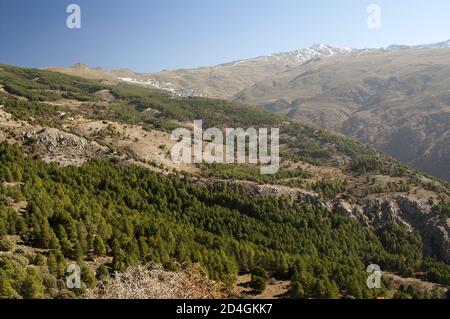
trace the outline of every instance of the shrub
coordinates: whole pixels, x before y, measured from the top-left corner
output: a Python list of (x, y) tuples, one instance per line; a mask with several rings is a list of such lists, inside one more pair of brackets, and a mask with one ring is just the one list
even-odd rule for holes
[(6, 237), (2, 237), (1, 239), (0, 237), (0, 251), (6, 252), (12, 250), (14, 248), (14, 244), (13, 243), (10, 239)]

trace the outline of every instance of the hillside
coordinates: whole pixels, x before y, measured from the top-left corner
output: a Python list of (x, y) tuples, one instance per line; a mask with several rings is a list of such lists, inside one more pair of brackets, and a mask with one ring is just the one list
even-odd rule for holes
[[(410, 168), (368, 146), (339, 135), (296, 123), (283, 116), (235, 102), (195, 97), (182, 98), (166, 92), (123, 83), (108, 83), (39, 70), (26, 69), (0, 65), (0, 82), (4, 90), (0, 94), (0, 290), (0, 297), (51, 298), (71, 298), (99, 294), (98, 290), (128, 276), (136, 266), (151, 263), (163, 265), (166, 271), (176, 272), (184, 279), (192, 265), (201, 267), (210, 280), (223, 283), (223, 291), (217, 291), (216, 297), (231, 295), (238, 276), (253, 273), (262, 282), (267, 276), (290, 284), (287, 297), (308, 298), (335, 298), (342, 297), (373, 298), (385, 295), (391, 287), (387, 279), (382, 290), (373, 291), (366, 288), (366, 267), (374, 262), (395, 275), (430, 281), (429, 289), (412, 288), (402, 293), (426, 298), (439, 297), (450, 283), (449, 215), (450, 187), (447, 183)], [(203, 119), (207, 126), (228, 127), (281, 127), (281, 170), (274, 176), (261, 176), (257, 167), (249, 165), (177, 165), (170, 160), (170, 130), (182, 126), (189, 127), (194, 119)], [(83, 289), (69, 292), (64, 285), (64, 269), (70, 261), (77, 261), (83, 268)], [(214, 283), (205, 281), (197, 287), (201, 292)]]
[(260, 82), (239, 93), (235, 98), (246, 103), (261, 105), (270, 110), (284, 114), (301, 121), (337, 131), (373, 145), (401, 161), (450, 181), (450, 88), (447, 82), (450, 72), (450, 67), (447, 62), (450, 57), (450, 49), (432, 49), (414, 50), (406, 49), (391, 52), (352, 58), (333, 57), (289, 71), (265, 81)]
[(244, 89), (258, 82), (272, 77), (283, 72), (320, 59), (335, 56), (357, 56), (369, 54), (374, 50), (341, 49), (322, 44), (318, 44), (309, 48), (274, 54), (270, 56), (263, 56), (255, 58), (236, 61), (211, 67), (204, 67), (193, 69), (183, 69), (153, 73), (140, 73), (127, 70), (117, 70), (107, 71), (100, 68), (90, 68), (80, 63), (68, 68), (49, 68), (49, 70), (72, 75), (105, 80), (110, 80), (114, 79), (143, 85), (148, 87), (161, 89), (182, 95), (202, 95), (216, 98), (229, 99)]
[(414, 46), (393, 45), (384, 49), (342, 49), (320, 44), (310, 48), (233, 62), (216, 66), (185, 70), (166, 71), (153, 74), (136, 73), (128, 70), (106, 72), (77, 65), (66, 69), (54, 69), (60, 72), (109, 80), (113, 79), (165, 90), (181, 96), (206, 96), (235, 100), (248, 104), (262, 106), (269, 110), (286, 115), (303, 123), (310, 124), (338, 132), (372, 145), (402, 162), (441, 178), (450, 181), (450, 153), (449, 144), (450, 121), (449, 88), (446, 81), (449, 76), (450, 41)]

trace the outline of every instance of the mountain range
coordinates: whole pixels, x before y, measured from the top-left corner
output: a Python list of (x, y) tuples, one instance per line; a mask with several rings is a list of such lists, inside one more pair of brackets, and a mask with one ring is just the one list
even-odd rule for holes
[(338, 48), (319, 43), (309, 48), (232, 62), (212, 67), (166, 71), (152, 74), (136, 73), (129, 70), (107, 71), (77, 66), (66, 69), (58, 68), (54, 70), (66, 73), (138, 84), (169, 91), (180, 96), (205, 96), (233, 100), (262, 107), (288, 116), (299, 121), (344, 134), (370, 144), (406, 163), (439, 177), (450, 180), (450, 86), (448, 82), (450, 75), (450, 41), (413, 46), (395, 45), (378, 49), (362, 49)]

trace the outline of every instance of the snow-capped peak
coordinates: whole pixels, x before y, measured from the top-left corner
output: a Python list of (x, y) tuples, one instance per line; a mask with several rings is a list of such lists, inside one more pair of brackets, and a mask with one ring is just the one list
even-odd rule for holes
[(392, 45), (386, 48), (386, 50), (391, 51), (405, 49), (441, 49), (450, 48), (450, 39), (446, 41), (426, 44), (407, 46), (409, 45)]
[(270, 57), (276, 60), (284, 63), (290, 65), (300, 65), (308, 62), (315, 59), (319, 59), (327, 57), (338, 55), (347, 55), (355, 53), (358, 50), (347, 48), (338, 48), (334, 47), (321, 43), (320, 44), (316, 44), (308, 48), (293, 51), (289, 52), (278, 53), (271, 56)]

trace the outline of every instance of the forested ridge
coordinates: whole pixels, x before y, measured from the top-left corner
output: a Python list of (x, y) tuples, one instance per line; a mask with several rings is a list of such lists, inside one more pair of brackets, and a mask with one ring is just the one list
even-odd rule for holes
[[(48, 103), (63, 99), (71, 99), (79, 101), (95, 103), (101, 100), (96, 93), (102, 90), (108, 90), (115, 99), (110, 104), (107, 110), (90, 112), (88, 116), (149, 125), (168, 130), (178, 127), (179, 122), (175, 123), (172, 121), (191, 122), (198, 119), (203, 119), (206, 127), (245, 127), (278, 124), (285, 118), (256, 107), (246, 106), (240, 103), (221, 100), (192, 97), (181, 98), (172, 96), (168, 92), (122, 83), (114, 85), (101, 83), (97, 80), (90, 80), (43, 70), (31, 69), (26, 69), (0, 64), (0, 83), (5, 91), (13, 95), (23, 97), (28, 101), (16, 101), (10, 96), (9, 104), (15, 102), (20, 110), (13, 113), (21, 118), (25, 118), (36, 115), (36, 110), (42, 110), (42, 106), (51, 107)], [(141, 113), (149, 108), (158, 112), (152, 116)], [(49, 117), (52, 113), (46, 114), (39, 112), (40, 117)]]
[[(239, 188), (220, 186), (210, 189), (191, 185), (186, 177), (174, 176), (165, 177), (134, 166), (120, 166), (96, 159), (80, 167), (60, 167), (27, 157), (19, 147), (3, 142), (0, 146), (0, 179), (10, 185), (1, 187), (0, 234), (5, 242), (5, 235), (18, 235), (25, 244), (40, 249), (31, 254), (1, 253), (0, 294), (5, 297), (58, 297), (62, 292), (69, 293), (62, 288), (65, 267), (71, 259), (84, 265), (85, 285), (95, 286), (95, 271), (103, 276), (139, 263), (151, 261), (176, 269), (176, 263), (200, 263), (207, 271), (211, 278), (231, 283), (239, 272), (248, 272), (258, 265), (279, 278), (292, 278), (301, 286), (306, 297), (337, 297), (340, 292), (360, 298), (375, 296), (365, 286), (365, 266), (375, 262), (387, 269), (408, 275), (425, 267), (441, 267), (443, 283), (448, 284), (449, 267), (434, 261), (430, 266), (422, 258), (420, 237), (388, 224), (380, 239), (351, 219), (334, 214), (319, 206), (291, 204), (284, 198), (240, 197)], [(112, 261), (94, 270), (86, 262), (100, 256), (112, 256)], [(14, 211), (4, 204), (9, 200), (26, 200), (28, 204), (23, 212)]]

